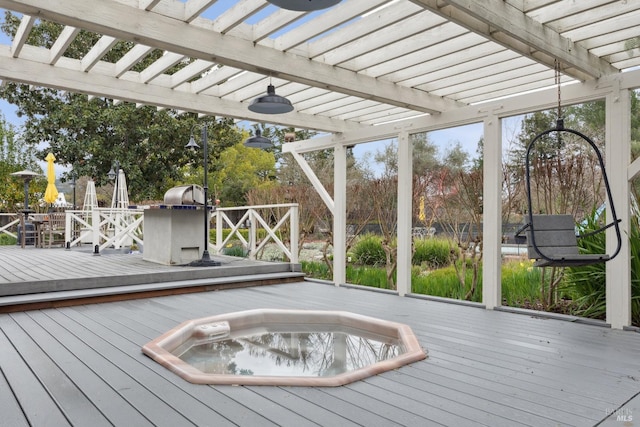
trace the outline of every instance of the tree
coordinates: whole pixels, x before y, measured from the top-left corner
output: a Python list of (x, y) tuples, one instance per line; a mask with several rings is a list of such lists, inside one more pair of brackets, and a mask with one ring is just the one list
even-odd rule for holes
[[(238, 142), (239, 138), (227, 138), (228, 134), (238, 135), (232, 120), (224, 119), (216, 121), (210, 118), (198, 120), (195, 114), (179, 114), (175, 111), (167, 110), (159, 111), (153, 106), (138, 107), (129, 103), (121, 103), (108, 99), (90, 99), (85, 95), (63, 92), (48, 88), (35, 88), (20, 84), (9, 83), (0, 88), (0, 96), (18, 107), (18, 115), (25, 118), (23, 139), (26, 146), (35, 147), (47, 142), (50, 147), (39, 150), (37, 156), (42, 159), (47, 151), (52, 151), (60, 163), (71, 166), (76, 177), (85, 176), (92, 177), (98, 186), (107, 183), (107, 173), (117, 159), (126, 173), (130, 197), (135, 200), (159, 200), (171, 184), (182, 180), (183, 167), (195, 156), (185, 152), (183, 148), (188, 140), (189, 131), (197, 124), (210, 126), (212, 139), (217, 143), (211, 144), (210, 157), (216, 160), (225, 148)], [(30, 32), (28, 43), (50, 48), (63, 29), (62, 25), (46, 21), (39, 21)], [(82, 58), (101, 37), (97, 34), (81, 30), (65, 52), (65, 56), (76, 59)], [(115, 63), (133, 47), (133, 43), (120, 41), (101, 60)], [(1, 30), (13, 38), (21, 19), (7, 11)], [(133, 71), (140, 71), (162, 56), (162, 50), (154, 50), (133, 67)], [(192, 60), (185, 60), (169, 70), (170, 75), (186, 65)], [(61, 177), (64, 181), (72, 179), (70, 172)]]
[(378, 149), (374, 156), (374, 161), (383, 165), (383, 170), (381, 174), (384, 178), (385, 177), (397, 176), (398, 172), (398, 166), (397, 141), (392, 141), (386, 144), (385, 144), (382, 150)]
[[(536, 143), (535, 149), (531, 151), (530, 160), (531, 188), (533, 209), (535, 213), (568, 213), (579, 219), (600, 205), (604, 200), (604, 190), (601, 172), (593, 149), (582, 139), (572, 134), (553, 132), (539, 139)], [(524, 179), (525, 155), (527, 147), (535, 136), (546, 130), (555, 128), (557, 117), (556, 110), (536, 112), (523, 120), (520, 134), (504, 168), (510, 171), (511, 185), (524, 187), (525, 183)], [(590, 137), (602, 152), (604, 144), (604, 102), (594, 102), (565, 108), (565, 127), (577, 130)], [(519, 204), (523, 207), (527, 205), (524, 191), (515, 191), (524, 197)]]
[[(0, 211), (9, 212), (15, 212), (24, 205), (24, 182), (10, 174), (26, 169), (38, 173), (42, 173), (42, 170), (38, 164), (35, 155), (33, 147), (28, 146), (23, 140), (19, 138), (13, 125), (6, 122), (5, 118), (0, 113)], [(29, 202), (30, 207), (35, 207), (38, 200), (37, 195), (43, 192), (46, 186), (46, 181), (44, 177), (35, 179), (30, 183)]]
[(275, 161), (273, 153), (253, 148), (246, 147), (240, 142), (222, 152), (213, 178), (210, 182), (217, 198), (222, 200), (222, 204), (239, 206), (246, 205), (246, 193), (252, 189), (272, 188), (276, 185), (274, 181), (275, 171)]
[(441, 163), (438, 157), (438, 147), (429, 140), (428, 133), (413, 134), (410, 137), (410, 141), (413, 145), (413, 215), (414, 221), (426, 228), (431, 228), (436, 218), (436, 214), (439, 208), (441, 199), (437, 196), (439, 193), (438, 188), (441, 182)]
[(381, 244), (386, 256), (385, 265), (387, 285), (389, 289), (396, 289), (395, 277), (394, 276), (397, 266), (397, 242), (396, 238), (397, 222), (397, 192), (398, 178), (396, 174), (391, 176), (384, 176), (368, 182), (364, 189), (363, 193), (367, 198), (372, 209), (374, 218), (379, 226), (382, 237)]
[[(469, 154), (463, 150), (461, 145), (458, 141), (445, 153), (441, 170), (441, 180), (439, 186), (439, 206), (438, 215), (441, 223), (452, 238), (455, 246), (451, 248), (451, 253), (457, 256), (454, 266), (461, 290), (460, 296), (467, 300), (473, 300), (476, 295), (480, 278), (480, 267), (483, 256), (482, 236), (483, 196), (483, 173), (481, 161), (469, 162)], [(471, 281), (467, 288), (467, 272), (471, 268)], [(478, 150), (482, 151), (482, 139), (478, 145)]]
[[(573, 134), (554, 132), (539, 139), (531, 153), (531, 177), (532, 211), (536, 213), (559, 214), (567, 213), (573, 215), (577, 222), (581, 221), (597, 209), (605, 200), (602, 172), (597, 157), (589, 144)], [(526, 116), (522, 123), (521, 132), (504, 167), (508, 174), (510, 192), (519, 196), (520, 202), (514, 196), (512, 206), (521, 206), (524, 214), (528, 205), (525, 199), (525, 153), (528, 145), (534, 137), (544, 131), (555, 127), (558, 113), (555, 109), (536, 113)], [(564, 107), (561, 112), (564, 117), (565, 127), (579, 131), (590, 137), (604, 156), (605, 132), (605, 104), (603, 100)], [(554, 306), (556, 294), (555, 290), (564, 277), (564, 269), (551, 268), (543, 271), (540, 287), (541, 301), (548, 306)], [(637, 94), (631, 91), (631, 130), (632, 138), (639, 133), (640, 118), (637, 107)], [(605, 218), (601, 216), (599, 225), (603, 225)], [(632, 140), (632, 151), (635, 144)]]

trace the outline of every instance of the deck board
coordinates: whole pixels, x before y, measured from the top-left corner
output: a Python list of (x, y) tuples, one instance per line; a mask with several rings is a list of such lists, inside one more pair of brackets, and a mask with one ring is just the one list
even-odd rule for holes
[[(411, 388), (402, 388), (400, 384), (395, 388), (389, 388), (376, 386), (371, 379), (352, 384), (348, 387), (365, 395), (387, 403), (394, 406), (399, 410), (407, 412), (421, 418), (421, 422), (416, 425), (430, 425), (434, 423), (443, 425), (470, 426), (489, 425), (477, 419), (467, 418), (468, 414), (462, 414), (451, 410), (446, 405), (442, 406), (443, 400), (436, 398), (423, 400), (423, 396), (416, 398), (414, 392)], [(491, 414), (484, 413), (483, 416), (491, 417)], [(461, 407), (457, 404), (456, 409)]]
[(0, 334), (0, 356), (4, 362), (0, 366), (0, 408), (2, 408), (2, 420), (9, 425), (17, 427), (30, 426), (22, 409), (19, 404), (8, 380), (5, 376), (4, 371), (10, 369), (8, 361), (4, 361), (4, 354), (2, 351), (2, 347), (8, 344), (8, 339), (2, 334)]
[[(41, 383), (30, 367), (22, 358), (26, 355), (21, 355), (16, 349), (7, 332), (11, 327), (12, 320), (8, 318), (0, 318), (0, 326), (5, 334), (0, 334), (0, 358), (4, 375), (8, 381), (18, 404), (23, 410), (30, 425), (43, 425), (47, 423), (51, 425), (65, 426), (70, 424)], [(19, 339), (15, 339), (18, 346)]]
[(37, 377), (49, 394), (56, 402), (69, 423), (77, 425), (89, 424), (93, 427), (107, 426), (111, 425), (106, 417), (93, 406), (82, 392), (68, 377), (32, 339), (27, 333), (14, 322), (5, 321), (1, 323), (3, 329), (10, 338), (17, 352), (30, 360), (30, 368)]
[(94, 342), (101, 338), (94, 336), (93, 342), (84, 342), (80, 337), (76, 336), (73, 330), (69, 330), (52, 318), (50, 310), (44, 310), (35, 317), (42, 327), (48, 330), (56, 337), (64, 337), (64, 345), (73, 355), (104, 381), (116, 392), (116, 401), (121, 401), (136, 410), (152, 425), (156, 425), (164, 423), (171, 423), (175, 425), (185, 425), (185, 418), (169, 405), (167, 405), (142, 384), (111, 360), (112, 354), (103, 354), (94, 347)]
[(287, 390), (293, 394), (308, 401), (313, 402), (320, 401), (325, 402), (326, 408), (342, 417), (359, 425), (392, 427), (402, 425), (395, 422), (390, 413), (385, 413), (382, 416), (371, 411), (358, 406), (362, 402), (352, 402), (333, 395), (329, 394), (318, 388), (304, 387), (292, 387)]
[(327, 391), (325, 393), (337, 399), (349, 402), (367, 412), (383, 418), (391, 419), (393, 423), (386, 423), (378, 424), (386, 426), (395, 423), (405, 426), (438, 425), (447, 425), (438, 423), (432, 420), (428, 420), (410, 411), (405, 410), (388, 402), (386, 398), (382, 395), (382, 400), (378, 399), (373, 396), (356, 391), (353, 386), (348, 385)]
[[(103, 317), (92, 312), (89, 306), (65, 313), (71, 318), (97, 334), (104, 340), (100, 346), (108, 354), (112, 355), (115, 362), (124, 369), (139, 372), (137, 378), (148, 387), (157, 390), (162, 390), (164, 400), (170, 398), (173, 406), (197, 425), (207, 425), (213, 423), (217, 426), (244, 424), (263, 425), (268, 425), (268, 421), (263, 417), (253, 412), (247, 412), (244, 405), (232, 399), (226, 399), (219, 391), (212, 388), (202, 396), (203, 387), (186, 382), (172, 382), (175, 375), (143, 355), (140, 351), (141, 346), (149, 339), (138, 335), (131, 329), (123, 327), (120, 323), (113, 321), (111, 317)], [(217, 411), (231, 416), (229, 420)], [(108, 348), (107, 344), (113, 346), (113, 349)], [(215, 406), (209, 402), (215, 402)], [(204, 396), (202, 400), (197, 399)]]
[[(124, 402), (115, 390), (84, 363), (82, 358), (78, 358), (57, 339), (33, 319), (43, 316), (37, 312), (29, 312), (28, 314), (18, 313), (11, 315), (38, 344), (41, 348), (45, 349), (51, 360), (64, 370), (67, 377), (77, 385), (97, 409), (116, 425), (122, 425), (126, 422), (142, 426), (151, 425), (138, 411), (126, 402)], [(64, 335), (59, 338), (64, 340)]]
[(560, 402), (564, 410), (573, 414), (597, 419), (600, 413), (593, 408), (602, 402), (595, 402), (576, 393), (570, 393), (563, 389), (557, 390), (547, 386), (510, 378), (508, 370), (484, 369), (477, 364), (470, 366), (465, 363), (465, 358), (440, 359), (433, 357), (430, 364), (409, 367), (407, 371), (412, 373), (414, 369), (422, 372), (414, 375), (427, 375), (430, 380), (440, 382), (439, 377), (450, 386), (465, 389), (470, 387), (474, 390), (488, 390), (503, 395), (520, 398), (526, 402), (530, 402), (548, 407), (552, 407)]
[[(595, 425), (640, 392), (640, 364), (636, 363), (640, 342), (638, 333), (477, 308), (306, 282), (226, 290), (22, 312), (0, 315), (0, 402), (16, 425), (38, 425), (45, 415), (57, 417), (61, 425), (83, 425), (88, 418), (123, 426), (154, 425), (162, 426), (215, 425), (268, 426), (401, 425), (500, 426)], [(339, 309), (409, 324), (430, 355), (427, 359), (399, 369), (337, 388), (214, 386), (189, 384), (141, 353), (141, 346), (185, 320), (254, 308)]]
[[(117, 340), (117, 335), (105, 327), (90, 319), (82, 318), (72, 311), (65, 313), (68, 317), (56, 312), (51, 313), (52, 317), (59, 323), (68, 327), (75, 335), (84, 340), (97, 352), (107, 357), (109, 361), (125, 372), (135, 372), (135, 381), (143, 386), (144, 390), (136, 389), (135, 400), (130, 401), (133, 406), (140, 407), (140, 398), (152, 410), (162, 409), (159, 413), (160, 419), (164, 422), (173, 422), (177, 425), (183, 425), (187, 421), (197, 426), (211, 424), (223, 426), (234, 424), (220, 415), (211, 407), (195, 399), (177, 384), (171, 382), (165, 375), (158, 375), (158, 371), (151, 369), (152, 365), (147, 363), (148, 359), (132, 348), (127, 348), (126, 343)], [(142, 391), (153, 393), (153, 395), (139, 396)], [(166, 405), (169, 401), (172, 405)]]
[[(573, 420), (577, 417), (584, 420), (584, 424), (588, 425), (594, 421), (584, 417), (581, 411), (568, 413), (566, 406), (560, 411), (553, 408), (554, 402), (542, 399), (540, 395), (527, 398), (520, 393), (516, 393), (513, 389), (502, 387), (498, 391), (484, 383), (480, 384), (467, 377), (456, 380), (439, 374), (440, 372), (432, 373), (409, 367), (405, 372), (399, 373), (395, 381), (429, 392), (446, 399), (453, 399), (463, 402), (468, 402), (471, 407), (485, 411), (487, 410), (505, 420), (502, 425), (508, 426), (518, 422), (522, 422), (523, 415), (531, 425), (542, 425), (569, 417)], [(483, 406), (475, 406), (481, 403)], [(496, 426), (501, 424), (494, 422)]]

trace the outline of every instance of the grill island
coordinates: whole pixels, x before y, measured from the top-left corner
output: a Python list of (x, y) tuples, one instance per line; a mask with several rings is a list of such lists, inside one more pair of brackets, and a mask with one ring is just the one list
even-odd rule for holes
[(204, 196), (203, 187), (196, 185), (185, 185), (171, 188), (165, 193), (162, 205), (152, 206), (144, 211), (144, 239), (145, 245), (142, 259), (166, 265), (186, 264), (199, 259), (204, 249), (203, 235), (205, 231), (203, 222)]

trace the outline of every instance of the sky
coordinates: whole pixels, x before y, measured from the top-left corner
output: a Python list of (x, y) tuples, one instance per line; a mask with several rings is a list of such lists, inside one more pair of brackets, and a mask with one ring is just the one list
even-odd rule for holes
[[(464, 151), (468, 153), (470, 159), (476, 157), (476, 153), (477, 145), (483, 134), (483, 127), (482, 123), (478, 123), (469, 125), (429, 132), (428, 137), (430, 142), (434, 144), (438, 147), (438, 153), (441, 157), (446, 154), (447, 150), (459, 143)], [(384, 140), (360, 144), (356, 145), (353, 150), (354, 157), (359, 160), (366, 156), (369, 156), (371, 168), (376, 175), (382, 174), (383, 169), (383, 164), (375, 164), (373, 158), (376, 152), (382, 152), (385, 146), (391, 143), (397, 148), (397, 140)]]

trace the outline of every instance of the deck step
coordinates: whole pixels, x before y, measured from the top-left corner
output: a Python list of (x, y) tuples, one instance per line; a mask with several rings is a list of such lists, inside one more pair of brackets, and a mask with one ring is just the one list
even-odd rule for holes
[(202, 292), (233, 288), (274, 284), (279, 284), (303, 281), (305, 274), (301, 272), (278, 272), (274, 273), (250, 274), (239, 276), (227, 276), (197, 279), (168, 281), (152, 283), (82, 289), (77, 289), (49, 292), (4, 296), (0, 297), (0, 313), (54, 307), (109, 301), (132, 299), (155, 296), (172, 295), (184, 293)]

